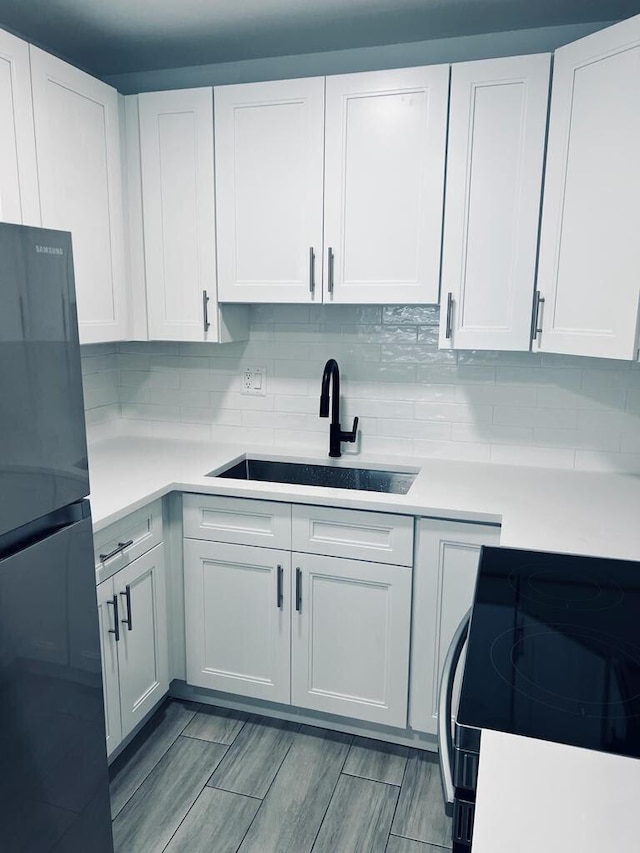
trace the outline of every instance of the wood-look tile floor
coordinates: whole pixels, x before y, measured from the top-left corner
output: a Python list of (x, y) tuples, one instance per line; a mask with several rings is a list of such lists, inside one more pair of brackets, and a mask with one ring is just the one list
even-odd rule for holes
[(445, 853), (450, 847), (450, 823), (443, 810), (438, 767), (434, 755), (312, 727), (172, 699), (165, 704), (111, 767), (111, 792), (115, 853), (356, 853)]

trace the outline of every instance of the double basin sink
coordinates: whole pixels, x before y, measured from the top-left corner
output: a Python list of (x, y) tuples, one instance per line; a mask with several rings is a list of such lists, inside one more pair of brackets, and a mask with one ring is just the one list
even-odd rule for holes
[(219, 478), (324, 487), (351, 490), (360, 490), (396, 494), (406, 494), (411, 486), (418, 472), (409, 470), (401, 471), (347, 467), (329, 465), (279, 461), (255, 458), (246, 458), (221, 471), (213, 471), (206, 475)]

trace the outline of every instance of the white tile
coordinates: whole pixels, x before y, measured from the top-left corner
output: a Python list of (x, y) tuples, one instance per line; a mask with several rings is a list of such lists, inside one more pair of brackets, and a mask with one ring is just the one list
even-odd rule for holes
[(536, 427), (534, 431), (534, 444), (539, 446), (560, 447), (579, 449), (614, 451), (620, 449), (620, 432), (605, 432), (576, 429), (559, 429)]
[(533, 353), (527, 351), (519, 352), (488, 351), (482, 350), (462, 350), (458, 352), (458, 362), (461, 364), (492, 364), (499, 368), (506, 368), (510, 366), (525, 368), (533, 368), (537, 365), (541, 365), (541, 354)]
[(640, 453), (611, 453), (582, 450), (577, 450), (575, 454), (575, 468), (579, 470), (609, 473), (619, 473), (640, 474)]
[[(361, 417), (395, 419), (413, 419), (414, 413), (414, 404), (410, 401), (375, 399), (349, 398), (342, 397), (341, 410), (345, 417), (352, 417), (357, 416)], [(316, 399), (316, 412), (318, 407)]]
[(310, 307), (310, 321), (317, 321), (329, 325), (378, 324), (382, 323), (382, 306), (352, 305), (320, 305)]
[(276, 411), (312, 414), (318, 414), (319, 410), (319, 398), (300, 395), (295, 395), (291, 396), (285, 395), (276, 395), (274, 403)]
[(243, 426), (212, 425), (211, 430), (211, 440), (232, 443), (260, 444), (273, 445), (274, 433), (272, 429), (267, 429), (251, 428)]
[(206, 408), (202, 409), (198, 408), (181, 407), (180, 412), (180, 416), (181, 422), (223, 425), (231, 425), (240, 426), (242, 423), (242, 412), (238, 410)]
[(452, 425), (448, 423), (412, 420), (395, 420), (380, 418), (377, 422), (377, 433), (382, 436), (394, 436), (406, 438), (410, 438), (440, 440), (448, 440), (451, 436)]
[(403, 306), (386, 306), (382, 308), (382, 322), (388, 324), (400, 324), (433, 326), (437, 327), (439, 324), (439, 307), (434, 305), (420, 306)]
[(408, 363), (396, 364), (374, 363), (359, 364), (357, 360), (340, 365), (341, 375), (348, 381), (396, 383), (414, 383), (416, 379), (416, 365)]
[(535, 385), (479, 383), (475, 384), (460, 383), (455, 386), (455, 399), (459, 402), (476, 403), (518, 407), (522, 406), (535, 407), (537, 398), (537, 389)]
[(492, 406), (476, 405), (468, 405), (460, 403), (415, 402), (415, 416), (419, 419), (443, 421), (453, 423), (491, 423), (493, 411)]
[(132, 419), (152, 421), (180, 421), (180, 411), (178, 406), (141, 404), (135, 404), (127, 403), (121, 405), (122, 417), (126, 419)]
[(286, 429), (275, 430), (274, 442), (277, 447), (288, 449), (293, 448), (312, 453), (321, 452), (328, 452), (328, 435), (319, 432), (315, 433), (303, 432)]
[[(341, 367), (341, 374), (345, 363), (352, 361), (357, 363), (366, 362), (380, 362), (380, 346), (376, 344), (358, 343), (351, 344), (344, 341), (339, 344), (329, 343), (313, 343), (309, 345), (309, 359), (323, 365), (330, 358), (336, 359)], [(291, 358), (299, 358), (292, 355)]]
[(420, 365), (417, 369), (417, 382), (442, 384), (473, 383), (494, 383), (496, 378), (496, 367), (458, 364), (443, 365), (439, 364), (426, 366)]
[(288, 429), (293, 430), (297, 429), (304, 430), (307, 420), (307, 415), (301, 414), (270, 411), (251, 411), (244, 410), (242, 413), (242, 422), (243, 426), (259, 429)]
[(161, 372), (141, 371), (120, 371), (120, 384), (126, 386), (143, 386), (149, 388), (179, 388), (180, 376), (179, 371), (165, 371)]
[(491, 445), (491, 461), (500, 464), (518, 465), (548, 468), (556, 468), (569, 469), (573, 468), (575, 450), (570, 449), (507, 445)]
[(397, 326), (385, 325), (376, 326), (370, 325), (348, 326), (344, 325), (342, 329), (342, 336), (343, 342), (348, 344), (363, 343), (379, 344), (384, 343), (415, 343), (417, 339), (417, 329), (413, 326)]
[(455, 351), (449, 350), (437, 350), (430, 346), (421, 344), (383, 344), (381, 347), (381, 353), (380, 357), (383, 362), (397, 363), (402, 362), (420, 364), (431, 364), (454, 363), (457, 361), (457, 355)]
[(154, 404), (160, 405), (194, 407), (209, 407), (211, 396), (207, 391), (198, 391), (168, 388), (150, 388), (148, 391), (148, 402)]
[(575, 429), (578, 425), (578, 417), (579, 413), (577, 409), (494, 406), (494, 424), (508, 426), (541, 427)]
[(452, 423), (451, 436), (453, 441), (482, 443), (489, 444), (531, 444), (533, 431), (531, 428), (504, 426), (497, 426), (492, 424), (474, 423)]
[(434, 441), (414, 439), (412, 443), (414, 455), (419, 456), (464, 461), (488, 462), (490, 458), (490, 448), (489, 444), (449, 441)]

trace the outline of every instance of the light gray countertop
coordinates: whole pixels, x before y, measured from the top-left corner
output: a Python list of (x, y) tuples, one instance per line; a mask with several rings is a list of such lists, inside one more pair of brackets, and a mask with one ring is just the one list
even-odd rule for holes
[[(92, 512), (95, 532), (155, 499), (175, 490), (388, 512), (502, 524), (501, 545), (640, 560), (640, 476), (578, 472), (491, 464), (399, 457), (379, 457), (346, 454), (338, 461), (324, 456), (283, 454), (272, 448), (154, 438), (122, 436), (93, 444), (89, 449)], [(210, 471), (225, 467), (245, 454), (275, 459), (327, 464), (421, 469), (407, 495), (393, 495), (359, 491), (221, 479), (205, 476)]]

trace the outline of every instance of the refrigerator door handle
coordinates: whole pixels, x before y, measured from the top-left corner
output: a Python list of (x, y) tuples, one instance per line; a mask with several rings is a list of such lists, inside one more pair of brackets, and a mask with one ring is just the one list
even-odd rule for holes
[(439, 691), (438, 708), (438, 737), (441, 778), (446, 813), (451, 815), (454, 799), (453, 768), (453, 742), (451, 722), (454, 683), (457, 669), (468, 634), (471, 615), (471, 609), (469, 609), (459, 624), (449, 647), (444, 663)]

